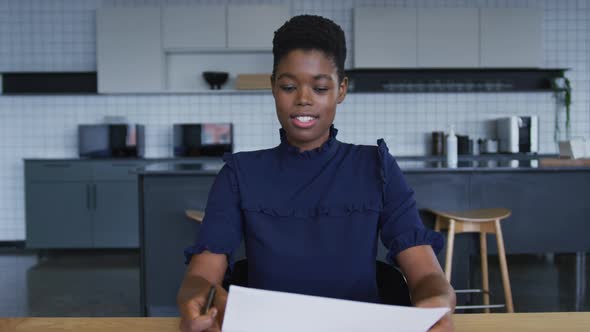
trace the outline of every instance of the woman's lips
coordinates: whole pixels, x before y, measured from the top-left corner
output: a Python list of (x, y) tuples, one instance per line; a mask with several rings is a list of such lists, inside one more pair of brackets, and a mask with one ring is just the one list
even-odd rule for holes
[(300, 128), (304, 129), (312, 127), (317, 121), (317, 117), (307, 116), (295, 116), (297, 117), (292, 117), (291, 120), (294, 126)]

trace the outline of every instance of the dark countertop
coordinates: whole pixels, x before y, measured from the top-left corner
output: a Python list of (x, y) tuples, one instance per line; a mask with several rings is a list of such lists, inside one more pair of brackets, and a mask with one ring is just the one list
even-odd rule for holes
[[(538, 159), (526, 160), (460, 160), (456, 168), (447, 168), (445, 161), (405, 160), (402, 158), (398, 158), (397, 162), (404, 173), (450, 172), (454, 173), (459, 172), (552, 172), (575, 171), (590, 171), (590, 167), (538, 167)], [(189, 161), (179, 161), (175, 162), (163, 162), (151, 164), (138, 170), (138, 173), (144, 175), (164, 175), (169, 174), (176, 175), (199, 174), (215, 174), (220, 170), (223, 165), (222, 161), (193, 162)]]
[(143, 175), (182, 175), (186, 174), (209, 175), (215, 175), (220, 171), (224, 164), (222, 160), (218, 158), (218, 161), (196, 162), (178, 161), (180, 162), (163, 162), (150, 164), (137, 170), (138, 174)]
[(190, 162), (213, 161), (221, 160), (221, 157), (171, 157), (149, 158), (77, 158), (25, 158), (22, 160), (33, 162), (102, 162), (140, 162), (144, 163), (167, 162)]
[[(590, 171), (590, 167), (539, 167), (539, 158), (554, 158), (558, 155), (542, 154), (537, 155), (527, 154), (490, 154), (472, 156), (462, 155), (458, 156), (459, 161), (457, 168), (447, 168), (444, 156), (397, 156), (396, 160), (404, 173), (449, 172), (543, 172), (579, 171)], [(24, 160), (31, 162), (113, 162), (117, 163), (132, 162), (140, 162), (145, 166), (138, 169), (137, 173), (143, 175), (148, 174), (153, 175), (180, 174), (217, 174), (223, 165), (222, 159), (218, 157), (207, 157), (185, 158), (164, 157), (162, 158), (111, 158), (103, 159), (83, 158), (41, 159), (29, 158)]]

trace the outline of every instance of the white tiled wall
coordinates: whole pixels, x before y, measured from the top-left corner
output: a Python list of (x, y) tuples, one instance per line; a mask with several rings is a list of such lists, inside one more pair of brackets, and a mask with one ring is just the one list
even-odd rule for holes
[[(312, 13), (330, 17), (342, 26), (347, 36), (348, 47), (352, 50), (352, 7), (359, 6), (439, 7), (540, 7), (545, 9), (544, 36), (545, 68), (572, 68), (567, 74), (573, 85), (572, 135), (590, 137), (590, 6), (586, 0), (485, 0), (475, 1), (459, 0), (389, 1), (333, 0), (317, 1), (243, 0), (239, 1), (71, 0), (0, 0), (0, 72), (45, 71), (94, 71), (96, 67), (94, 10), (102, 5), (147, 6), (165, 4), (288, 3), (293, 14)], [(0, 241), (25, 239), (23, 158), (49, 158), (76, 157), (76, 124), (101, 122), (105, 115), (124, 115), (129, 121), (146, 124), (147, 157), (171, 156), (171, 124), (178, 122), (232, 121), (235, 125), (236, 150), (249, 150), (270, 147), (278, 143), (278, 123), (275, 118), (273, 100), (269, 94), (201, 95), (56, 96), (0, 96)], [(455, 124), (458, 132), (477, 138), (491, 136), (484, 121), (504, 115), (523, 114), (538, 114), (541, 120), (541, 152), (555, 152), (553, 133), (556, 105), (550, 93), (430, 93), (426, 94), (350, 94), (339, 109), (336, 121), (340, 140), (362, 144), (374, 144), (377, 138), (385, 137), (394, 155), (421, 155), (427, 153), (426, 138), (430, 131), (446, 129), (448, 124)], [(349, 53), (348, 65), (354, 55)]]

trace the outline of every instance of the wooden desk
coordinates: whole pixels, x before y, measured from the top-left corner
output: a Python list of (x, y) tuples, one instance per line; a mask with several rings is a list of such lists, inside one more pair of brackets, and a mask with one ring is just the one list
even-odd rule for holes
[[(567, 332), (590, 331), (590, 312), (573, 312), (571, 313), (533, 313), (511, 314), (459, 314), (454, 316), (456, 332), (505, 332), (516, 331), (521, 332), (554, 331)], [(51, 332), (66, 331), (96, 332), (111, 331), (140, 332), (173, 332), (178, 331), (178, 318), (173, 318), (2, 318), (0, 322), (0, 331), (5, 332), (32, 332), (47, 331)]]

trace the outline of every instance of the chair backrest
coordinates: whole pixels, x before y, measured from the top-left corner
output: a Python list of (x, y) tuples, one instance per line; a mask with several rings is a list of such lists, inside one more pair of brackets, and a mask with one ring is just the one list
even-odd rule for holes
[(382, 303), (391, 305), (412, 306), (409, 289), (405, 278), (401, 271), (397, 268), (384, 262), (377, 260), (376, 263), (376, 277), (378, 290)]
[[(382, 303), (391, 305), (412, 306), (409, 290), (405, 278), (399, 269), (381, 261), (376, 261), (376, 278), (379, 295)], [(248, 285), (248, 266), (247, 259), (243, 259), (234, 263), (234, 266), (231, 275), (227, 275), (223, 283), (223, 288), (228, 289), (230, 284), (247, 287)]]

